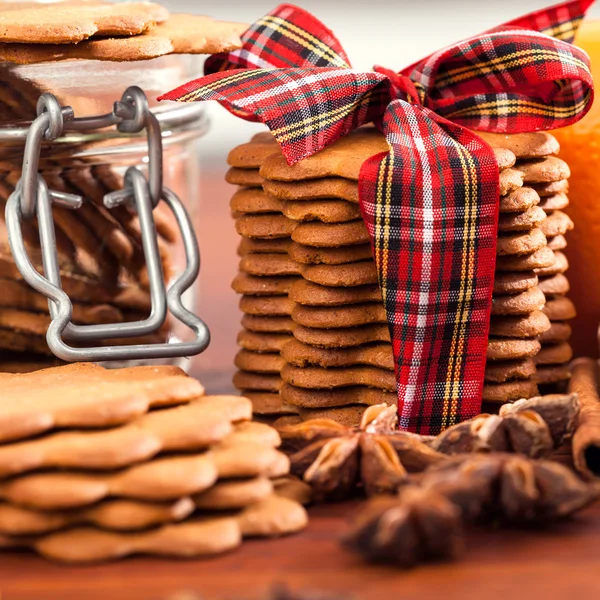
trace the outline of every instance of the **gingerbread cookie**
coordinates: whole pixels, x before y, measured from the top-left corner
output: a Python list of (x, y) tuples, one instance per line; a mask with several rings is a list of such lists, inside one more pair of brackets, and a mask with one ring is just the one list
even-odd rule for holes
[(239, 145), (230, 151), (227, 158), (227, 163), (232, 167), (244, 169), (259, 169), (267, 157), (278, 151), (279, 148), (275, 139), (270, 132), (265, 131), (255, 134), (249, 142)]
[(279, 373), (286, 363), (279, 354), (269, 354), (253, 352), (246, 350), (240, 350), (235, 357), (234, 364), (238, 369), (254, 373)]
[(241, 236), (253, 238), (271, 239), (276, 238), (286, 238), (290, 236), (296, 227), (296, 223), (282, 215), (271, 214), (267, 215), (250, 215), (237, 218), (235, 224), (236, 230)]
[(547, 240), (547, 244), (548, 248), (554, 251), (557, 251), (565, 249), (567, 245), (567, 239), (562, 235), (556, 235), (558, 236), (549, 237)]
[(293, 285), (299, 279), (296, 277), (274, 277), (256, 276), (245, 273), (238, 273), (232, 284), (232, 289), (240, 294), (256, 296), (270, 296), (287, 295), (290, 291)]
[(569, 363), (573, 356), (573, 350), (571, 346), (568, 342), (561, 342), (555, 344), (543, 345), (535, 360), (536, 364), (541, 365), (557, 365)]
[(291, 234), (293, 241), (304, 245), (325, 248), (336, 248), (342, 246), (363, 245), (369, 243), (370, 239), (365, 225), (362, 220), (358, 220), (345, 223), (333, 224), (328, 224), (316, 222), (301, 223), (296, 226)]
[(503, 361), (534, 357), (539, 352), (541, 345), (539, 341), (535, 339), (506, 339), (489, 337), (486, 355), (488, 361)]
[(281, 212), (290, 219), (304, 222), (317, 221), (325, 223), (337, 223), (353, 221), (361, 218), (361, 213), (358, 205), (347, 202), (348, 201), (331, 199), (329, 200), (288, 201), (283, 202)]
[(529, 254), (546, 247), (547, 240), (543, 232), (539, 227), (526, 232), (511, 234), (501, 234), (498, 236), (496, 252), (498, 256), (517, 255), (524, 255)]
[(263, 177), (259, 173), (258, 169), (244, 169), (232, 167), (227, 172), (224, 179), (230, 184), (239, 186), (256, 188), (260, 188), (264, 181)]
[(569, 341), (572, 333), (572, 327), (567, 322), (556, 321), (551, 323), (550, 329), (540, 335), (539, 338), (540, 342), (544, 344), (550, 344)]
[(540, 197), (536, 191), (529, 187), (521, 187), (500, 198), (499, 207), (500, 214), (506, 214), (525, 211), (530, 209), (540, 203)]
[(337, 248), (323, 248), (307, 246), (292, 242), (289, 248), (289, 256), (295, 261), (302, 264), (328, 264), (332, 265), (343, 264), (372, 259), (372, 252), (370, 244), (362, 244), (351, 246), (344, 246)]
[(281, 391), (282, 398), (290, 404), (303, 408), (331, 408), (340, 407), (352, 404), (374, 405), (384, 403), (393, 406), (397, 401), (397, 393), (382, 389), (360, 386), (345, 387), (336, 389), (305, 389), (285, 384)]
[(543, 267), (536, 267), (536, 272), (540, 278), (541, 277), (552, 276), (557, 274), (561, 274), (567, 271), (569, 267), (568, 259), (562, 252), (558, 251), (553, 252), (554, 261), (547, 266)]
[(239, 268), (242, 273), (259, 277), (279, 277), (293, 275), (299, 275), (301, 271), (300, 266), (287, 256), (282, 254), (250, 254), (242, 257)]
[(570, 289), (570, 284), (565, 274), (560, 273), (548, 277), (544, 277), (539, 280), (539, 288), (545, 295), (564, 295), (568, 293)]
[(291, 243), (291, 238), (284, 237), (286, 238), (265, 239), (257, 238), (241, 238), (238, 248), (238, 255), (243, 256), (247, 254), (256, 253), (262, 254), (266, 253), (287, 254)]
[(282, 346), (281, 354), (287, 363), (296, 367), (320, 366), (325, 368), (334, 367), (345, 367), (357, 365), (363, 365), (377, 367), (394, 371), (394, 362), (391, 344), (383, 343), (365, 346), (359, 346), (347, 348), (320, 348), (303, 344), (295, 339)]
[(539, 206), (541, 208), (546, 212), (551, 212), (555, 210), (562, 210), (566, 208), (569, 204), (569, 199), (565, 193), (558, 193), (552, 195), (546, 196), (540, 201)]
[(269, 392), (279, 392), (282, 385), (282, 381), (279, 374), (262, 374), (243, 371), (238, 371), (234, 374), (233, 383), (236, 388), (240, 390), (262, 391)]
[(546, 300), (544, 295), (537, 286), (520, 293), (509, 295), (493, 296), (491, 312), (492, 315), (522, 315), (530, 313), (534, 311), (539, 311), (543, 309)]
[(254, 352), (265, 353), (280, 352), (288, 341), (293, 340), (293, 336), (283, 333), (259, 333), (252, 331), (243, 330), (238, 333), (237, 343), (242, 348)]
[(490, 323), (490, 335), (502, 337), (523, 338), (531, 338), (539, 335), (550, 328), (550, 322), (544, 311), (535, 311), (522, 316), (493, 316)]
[(375, 342), (390, 342), (390, 336), (388, 326), (383, 324), (354, 327), (336, 329), (314, 329), (306, 327), (298, 326), (293, 331), (295, 339), (305, 344), (323, 348), (345, 348)]
[(545, 246), (529, 254), (517, 255), (498, 256), (496, 262), (496, 272), (518, 272), (536, 270), (537, 275), (547, 274), (553, 269), (556, 262), (556, 257), (554, 252)]
[(270, 317), (250, 315), (244, 315), (241, 322), (242, 326), (246, 329), (252, 332), (267, 333), (289, 333), (295, 331), (296, 325), (290, 317)]
[(273, 181), (267, 179), (263, 179), (263, 189), (269, 194), (282, 200), (300, 201), (336, 198), (344, 200), (358, 204), (359, 200), (357, 182), (339, 177), (329, 177), (327, 178), (293, 182)]
[(297, 408), (284, 402), (280, 394), (271, 392), (258, 392), (246, 391), (245, 395), (251, 402), (254, 415), (284, 415), (297, 414)]
[(493, 293), (498, 295), (503, 294), (515, 294), (524, 292), (538, 285), (538, 276), (532, 271), (523, 271), (519, 272), (495, 272), (494, 281)]
[(495, 150), (502, 149), (506, 149), (512, 152), (517, 158), (522, 159), (541, 157), (558, 153), (560, 147), (556, 138), (549, 133), (544, 131), (534, 132), (504, 134), (500, 133), (493, 133), (478, 131), (477, 134)]
[(295, 303), (291, 301), (285, 296), (243, 296), (240, 301), (240, 309), (244, 314), (267, 316), (282, 316), (291, 315)]
[(371, 260), (347, 264), (333, 265), (299, 265), (300, 269), (300, 273), (306, 280), (320, 285), (332, 287), (354, 287), (378, 283), (378, 273), (374, 262)]
[(573, 229), (574, 225), (570, 217), (560, 210), (556, 210), (547, 217), (540, 226), (540, 228), (547, 237), (561, 236)]
[(503, 383), (514, 380), (524, 380), (528, 379), (534, 375), (536, 371), (536, 363), (531, 357), (518, 360), (488, 362), (485, 371), (485, 381), (493, 383)]
[(546, 304), (542, 312), (552, 321), (558, 321), (574, 319), (577, 314), (575, 306), (569, 298), (560, 295), (547, 298)]
[(311, 367), (299, 368), (287, 363), (281, 371), (281, 377), (287, 383), (293, 386), (305, 389), (333, 389), (359, 385), (391, 391), (396, 390), (396, 379), (393, 371), (370, 366), (357, 366), (334, 368)]
[(499, 403), (512, 402), (524, 398), (529, 398), (537, 396), (539, 392), (536, 384), (532, 379), (526, 380), (509, 381), (504, 383), (489, 383), (484, 385), (483, 392), (483, 400), (487, 402), (501, 402)]
[(505, 214), (501, 214), (499, 218), (499, 223), (498, 230), (501, 232), (509, 232), (528, 231), (535, 228), (540, 227), (544, 234), (549, 235), (550, 229), (546, 228), (544, 221), (546, 220), (546, 213), (540, 208), (535, 206), (525, 211)]
[(289, 165), (281, 152), (268, 157), (261, 166), (260, 172), (263, 177), (270, 180), (287, 181), (294, 181), (316, 179), (335, 176), (357, 181), (361, 167), (365, 160), (377, 154), (388, 151), (389, 147), (383, 135), (376, 129), (372, 127), (361, 127), (349, 133), (316, 154), (294, 164)]
[(501, 197), (510, 194), (523, 186), (524, 180), (524, 174), (519, 170), (510, 168), (500, 171), (499, 178), (499, 194)]
[(303, 279), (299, 279), (292, 284), (289, 294), (290, 299), (302, 305), (313, 306), (344, 306), (354, 304), (369, 302), (382, 302), (381, 291), (378, 285), (374, 285), (357, 286), (346, 288), (340, 288), (324, 286)]
[(230, 201), (230, 206), (231, 210), (238, 213), (247, 214), (278, 213), (282, 213), (283, 204), (280, 200), (264, 193), (262, 190), (253, 188), (245, 188), (237, 191), (232, 197)]

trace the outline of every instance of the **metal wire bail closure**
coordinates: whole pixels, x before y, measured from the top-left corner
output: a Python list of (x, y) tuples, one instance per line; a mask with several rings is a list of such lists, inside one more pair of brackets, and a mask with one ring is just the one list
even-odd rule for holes
[[(171, 358), (195, 355), (203, 351), (209, 344), (210, 334), (206, 324), (182, 305), (182, 295), (196, 281), (200, 267), (200, 256), (197, 239), (186, 208), (177, 196), (162, 185), (162, 141), (159, 123), (149, 108), (145, 94), (140, 88), (130, 87), (115, 105), (112, 114), (75, 119), (71, 107), (63, 107), (52, 94), (43, 94), (38, 103), (38, 116), (31, 125), (26, 139), (22, 175), (6, 206), (6, 223), (11, 251), (18, 269), (26, 282), (47, 298), (51, 320), (46, 337), (49, 348), (60, 359), (71, 362)], [(115, 125), (122, 132), (136, 133), (146, 129), (148, 139), (149, 179), (135, 166), (126, 172), (124, 189), (106, 195), (103, 202), (107, 208), (124, 205), (137, 212), (140, 223), (143, 250), (147, 266), (152, 310), (148, 318), (135, 322), (79, 326), (72, 323), (72, 302), (62, 288), (52, 212), (52, 204), (75, 210), (83, 204), (82, 196), (51, 191), (38, 171), (42, 139), (55, 140), (67, 129), (77, 130), (96, 129)], [(186, 255), (186, 268), (166, 291), (152, 210), (162, 200), (171, 209), (179, 228)], [(64, 340), (85, 344), (101, 340), (141, 337), (158, 331), (165, 322), (168, 311), (195, 333), (194, 341), (153, 344), (77, 347), (69, 346)], [(20, 223), (37, 216), (44, 274), (39, 274), (28, 257)]]

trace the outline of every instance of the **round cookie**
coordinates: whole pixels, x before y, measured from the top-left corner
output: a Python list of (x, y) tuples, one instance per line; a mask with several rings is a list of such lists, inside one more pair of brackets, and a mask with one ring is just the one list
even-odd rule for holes
[(536, 191), (530, 187), (521, 187), (500, 198), (499, 203), (499, 211), (501, 215), (511, 213), (527, 211), (540, 203), (540, 197)]
[(293, 285), (300, 278), (296, 277), (269, 277), (248, 275), (247, 273), (238, 273), (232, 283), (232, 289), (239, 294), (255, 296), (266, 296), (287, 295), (290, 291)]
[(202, 493), (197, 495), (193, 498), (197, 508), (204, 510), (228, 510), (241, 509), (260, 501), (272, 495), (273, 491), (273, 485), (270, 479), (266, 477), (257, 477), (253, 478), (218, 481), (213, 487)]
[(283, 383), (279, 374), (260, 374), (242, 371), (237, 371), (233, 377), (233, 383), (236, 388), (242, 391), (247, 390), (254, 391), (279, 392), (283, 384)]
[(372, 260), (353, 263), (338, 265), (300, 265), (300, 274), (307, 280), (320, 285), (332, 287), (352, 287), (378, 283), (378, 276), (375, 264)]
[(367, 244), (370, 240), (368, 232), (364, 223), (362, 220), (352, 221), (346, 223), (328, 224), (316, 222), (302, 223), (296, 224), (296, 222), (290, 221), (296, 225), (291, 235), (293, 241), (303, 245), (328, 248), (334, 248), (342, 246), (348, 246), (360, 244)]
[(256, 373), (279, 373), (285, 364), (285, 360), (278, 354), (273, 354), (257, 353), (244, 350), (240, 350), (237, 354), (234, 361), (235, 366), (242, 371), (246, 371)]
[(287, 316), (292, 314), (295, 303), (284, 296), (243, 296), (240, 300), (240, 308), (243, 313), (252, 315), (271, 316)]
[(564, 253), (557, 251), (553, 253), (554, 259), (552, 263), (545, 267), (536, 267), (535, 270), (538, 276), (542, 277), (554, 275), (568, 271), (569, 265), (568, 260)]
[(242, 257), (239, 266), (240, 271), (249, 275), (269, 277), (277, 277), (293, 275), (300, 275), (300, 267), (290, 257), (282, 254), (250, 254)]
[(570, 289), (570, 285), (566, 275), (559, 273), (552, 276), (540, 278), (538, 286), (543, 293), (547, 295), (563, 295), (568, 293)]
[(547, 236), (543, 223), (546, 219), (546, 213), (540, 208), (535, 206), (525, 211), (506, 214), (500, 214), (499, 218), (498, 229), (501, 232), (509, 232), (528, 231), (534, 228), (540, 227)]
[(286, 344), (294, 339), (292, 335), (288, 334), (268, 333), (260, 333), (243, 330), (238, 333), (237, 344), (242, 348), (253, 352), (266, 353), (280, 352)]
[(500, 171), (499, 178), (499, 196), (505, 196), (523, 186), (523, 175), (520, 170), (510, 168)]
[(252, 404), (252, 409), (254, 414), (263, 415), (278, 415), (297, 414), (297, 408), (284, 402), (280, 394), (272, 392), (253, 392), (245, 391), (244, 396), (250, 400)]
[(252, 215), (242, 216), (236, 219), (235, 224), (236, 230), (238, 234), (245, 237), (269, 239), (289, 237), (293, 232), (296, 227), (296, 222), (282, 215), (272, 214), (267, 215)]
[[(498, 256), (496, 262), (496, 270), (503, 272), (515, 272), (528, 271), (536, 269), (549, 269), (553, 267), (555, 263), (555, 254), (548, 247), (544, 247), (530, 254), (505, 256)], [(536, 271), (538, 275), (541, 273)]]
[(260, 188), (264, 180), (260, 174), (258, 169), (245, 169), (232, 167), (226, 172), (225, 179), (228, 183), (239, 186)]
[(281, 371), (283, 381), (293, 386), (305, 389), (324, 389), (328, 390), (353, 386), (366, 386), (371, 388), (384, 389), (392, 392), (396, 390), (395, 372), (370, 366), (355, 366), (334, 368), (308, 367), (301, 368), (286, 364)]
[(352, 404), (374, 405), (384, 403), (392, 406), (398, 401), (396, 392), (362, 386), (356, 386), (333, 389), (307, 389), (295, 387), (284, 383), (281, 394), (284, 401), (295, 406), (306, 408), (329, 408), (345, 406)]
[(296, 304), (292, 310), (292, 317), (295, 322), (300, 325), (311, 328), (321, 328), (328, 329), (352, 327), (370, 324), (387, 323), (386, 312), (385, 307), (380, 303), (374, 303), (350, 305), (342, 307), (315, 307)]
[(282, 200), (300, 201), (337, 198), (358, 204), (359, 199), (357, 182), (339, 177), (324, 178), (304, 181), (290, 182), (273, 181), (265, 179), (263, 185), (265, 192)]
[(544, 295), (537, 286), (519, 294), (494, 296), (493, 295), (491, 313), (493, 315), (521, 315), (540, 310), (544, 307), (546, 299)]
[(502, 234), (498, 235), (496, 254), (500, 256), (529, 254), (538, 250), (546, 246), (547, 241), (545, 236), (541, 229), (535, 228), (525, 233), (507, 234)]
[(514, 166), (516, 161), (516, 157), (514, 153), (508, 149), (503, 147), (493, 148), (493, 149), (498, 167), (502, 170)]
[(367, 405), (350, 405), (334, 408), (316, 408), (314, 409), (298, 407), (298, 411), (303, 421), (318, 419), (329, 419), (347, 427), (359, 427), (364, 413), (368, 407)]
[(494, 281), (493, 293), (498, 295), (507, 294), (516, 294), (524, 292), (538, 285), (538, 276), (532, 271), (524, 271), (520, 272), (495, 272)]
[(548, 317), (541, 311), (536, 311), (522, 316), (493, 316), (490, 323), (490, 335), (499, 337), (520, 338), (531, 338), (539, 335), (550, 328), (551, 325)]
[(390, 337), (389, 330), (387, 325), (380, 324), (378, 325), (371, 325), (338, 329), (314, 329), (301, 326), (294, 327), (294, 337), (299, 341), (306, 344), (324, 348), (345, 348), (375, 342), (391, 342)]
[(571, 378), (571, 372), (568, 365), (551, 365), (549, 366), (539, 365), (536, 372), (535, 381), (540, 385), (556, 384), (567, 380)]
[(547, 298), (545, 306), (543, 310), (544, 314), (552, 321), (561, 321), (573, 319), (577, 316), (577, 314), (575, 306), (571, 300), (565, 296), (556, 296)]
[(510, 134), (481, 132), (476, 133), (495, 150), (499, 148), (504, 148), (510, 151), (519, 159), (524, 159), (542, 157), (553, 154), (557, 154), (560, 148), (559, 144), (555, 137), (548, 132), (542, 131), (535, 132), (513, 133)]
[(290, 246), (292, 242), (291, 237), (270, 239), (250, 238), (246, 238), (242, 237), (238, 249), (238, 255), (242, 256), (253, 253), (266, 253), (287, 254)]
[(360, 303), (369, 302), (382, 302), (381, 291), (378, 285), (375, 284), (345, 288), (340, 288), (324, 286), (311, 282), (301, 278), (292, 285), (289, 294), (289, 298), (302, 305), (315, 306), (343, 306)]
[(539, 341), (543, 344), (550, 344), (568, 341), (570, 338), (572, 333), (572, 329), (571, 325), (565, 322), (557, 321), (553, 321), (551, 325), (550, 329), (539, 336)]
[(568, 179), (564, 179), (559, 181), (554, 182), (540, 183), (533, 183), (529, 186), (536, 191), (540, 197), (540, 198), (544, 198), (550, 196), (561, 193), (568, 193), (569, 189), (569, 184)]
[(501, 403), (512, 402), (525, 398), (531, 398), (537, 396), (539, 392), (536, 383), (531, 380), (511, 381), (503, 383), (493, 383), (485, 384), (483, 390), (483, 400), (487, 402), (497, 402)]
[(543, 158), (520, 162), (515, 168), (519, 170), (523, 175), (523, 180), (524, 184), (557, 182), (566, 179), (570, 178), (570, 170), (568, 164), (561, 159), (554, 156), (548, 156)]
[(571, 345), (565, 341), (557, 344), (543, 345), (539, 353), (535, 358), (536, 364), (541, 365), (550, 365), (565, 364), (570, 362), (573, 356), (573, 351)]
[(391, 344), (383, 343), (345, 348), (320, 348), (303, 344), (295, 339), (284, 345), (281, 351), (281, 356), (291, 365), (298, 367), (317, 366), (326, 368), (335, 367), (344, 367), (358, 365), (374, 366), (393, 371), (395, 366)]
[(485, 371), (485, 381), (493, 383), (504, 383), (513, 380), (523, 380), (528, 379), (534, 375), (536, 371), (536, 364), (534, 360), (530, 358), (520, 359), (521, 360), (504, 361), (488, 362)]
[(546, 196), (540, 201), (539, 206), (541, 208), (546, 212), (551, 212), (557, 210), (562, 210), (569, 206), (569, 201), (568, 196), (564, 193), (559, 193), (547, 196)]
[(372, 252), (370, 244), (363, 244), (351, 246), (344, 246), (337, 248), (320, 248), (302, 245), (293, 241), (289, 248), (289, 256), (295, 261), (302, 264), (345, 264), (359, 261), (372, 259)]
[(500, 339), (489, 337), (486, 355), (488, 361), (505, 361), (533, 357), (539, 352), (541, 345), (539, 341), (535, 339)]
[(249, 168), (259, 169), (268, 156), (279, 151), (279, 147), (273, 135), (269, 132), (260, 132), (252, 137), (250, 141), (237, 146), (230, 151), (227, 158), (227, 162), (229, 166), (245, 169), (251, 169)]
[(236, 213), (247, 214), (276, 213), (281, 213), (283, 208), (283, 203), (278, 199), (268, 195), (261, 189), (255, 188), (245, 188), (235, 192), (230, 201), (230, 209)]
[(559, 210), (556, 210), (547, 217), (540, 226), (540, 228), (547, 237), (551, 237), (563, 235), (574, 228), (573, 222), (567, 214)]
[(325, 223), (338, 223), (351, 221), (362, 218), (358, 205), (342, 200), (332, 200), (292, 201), (287, 201), (283, 203), (281, 211), (285, 216), (295, 221), (309, 222), (312, 221), (319, 221)]
[(566, 238), (562, 235), (559, 235), (547, 238), (547, 247), (553, 251), (559, 251), (565, 249), (567, 246), (567, 242)]
[(244, 328), (252, 332), (267, 333), (289, 333), (295, 331), (296, 325), (290, 317), (275, 317), (248, 315), (243, 315), (241, 323)]

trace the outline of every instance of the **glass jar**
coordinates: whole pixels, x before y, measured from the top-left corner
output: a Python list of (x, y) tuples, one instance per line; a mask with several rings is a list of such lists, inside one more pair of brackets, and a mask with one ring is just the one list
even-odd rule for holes
[[(53, 211), (63, 284), (74, 305), (73, 322), (83, 324), (139, 320), (148, 316), (150, 310), (147, 278), (137, 216), (123, 207), (109, 211), (102, 204), (103, 194), (123, 187), (123, 175), (129, 166), (136, 165), (145, 168), (148, 162), (145, 132), (136, 135), (120, 133), (112, 128), (88, 133), (71, 132), (53, 142), (44, 144), (39, 170), (50, 188), (84, 196), (83, 208), (75, 211), (55, 207)], [(37, 99), (42, 92), (53, 93), (62, 104), (72, 106), (77, 117), (94, 116), (111, 112), (113, 104), (130, 85), (137, 85), (144, 90), (161, 126), (163, 144), (164, 184), (180, 197), (195, 221), (199, 203), (199, 166), (197, 142), (207, 129), (207, 120), (202, 104), (157, 104), (155, 98), (161, 93), (193, 77), (197, 63), (192, 57), (167, 56), (147, 61), (120, 63), (79, 60), (21, 66), (0, 63), (0, 213), (20, 176), (27, 125), (35, 116)], [(0, 274), (7, 292), (0, 295), (0, 370), (27, 370), (55, 362), (45, 342), (45, 331), (49, 322), (47, 302), (21, 280), (10, 255), (4, 223), (0, 218)], [(160, 204), (154, 211), (162, 262), (167, 281), (183, 270), (184, 258), (177, 228), (167, 207)], [(159, 332), (134, 343), (155, 343), (174, 338), (187, 340), (194, 335), (171, 319)], [(37, 228), (33, 222), (24, 224), (24, 235), (32, 262), (41, 266)], [(194, 310), (193, 289), (185, 297), (186, 306)]]

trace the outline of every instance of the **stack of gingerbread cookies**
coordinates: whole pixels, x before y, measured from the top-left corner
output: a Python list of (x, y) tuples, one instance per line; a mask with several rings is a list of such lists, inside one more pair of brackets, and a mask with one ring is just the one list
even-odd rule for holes
[[(272, 351), (280, 351), (282, 360), (272, 361), (273, 394), (280, 383), (275, 368), (278, 363), (282, 380), (280, 403), (296, 408), (301, 419), (328, 416), (348, 423), (356, 423), (367, 404), (396, 401), (394, 366), (387, 322), (367, 231), (358, 206), (358, 179), (361, 163), (388, 147), (383, 136), (373, 128), (360, 128), (314, 156), (290, 166), (267, 136), (261, 137), (261, 158), (253, 163), (257, 194), (262, 183), (264, 204), (285, 224), (285, 235), (292, 238), (279, 246), (278, 253), (287, 245), (289, 274), (299, 273), (301, 278), (287, 280), (285, 305), (292, 319), (287, 320), (293, 338)], [(562, 363), (567, 300), (557, 295), (565, 292), (564, 277), (555, 277), (562, 270), (561, 255), (555, 253), (564, 239), (562, 236), (573, 225), (561, 212), (548, 215), (553, 203), (541, 201), (539, 192), (550, 191), (568, 177), (568, 166), (555, 156), (559, 146), (550, 134), (483, 135), (493, 148), (500, 170), (500, 206), (497, 261), (483, 399), (487, 409), (496, 410), (503, 403), (538, 394), (538, 382), (549, 382), (544, 369), (558, 358)], [(231, 158), (237, 151), (258, 146), (256, 139), (231, 154), (229, 179), (240, 170), (241, 163), (234, 164)], [(254, 369), (268, 363), (255, 355)], [(235, 291), (246, 293), (234, 282)], [(556, 204), (558, 195), (548, 196)], [(548, 309), (544, 292), (549, 293)], [(235, 383), (241, 388), (239, 373)]]
[(277, 416), (296, 413), (296, 408), (283, 402), (280, 393), (282, 382), (280, 373), (285, 363), (280, 353), (284, 345), (291, 340), (295, 325), (291, 317), (293, 303), (287, 298), (292, 285), (299, 280), (299, 267), (289, 256), (288, 251), (291, 241), (291, 235), (296, 223), (282, 214), (283, 202), (263, 191), (259, 170), (265, 159), (279, 149), (269, 132), (255, 136), (249, 143), (241, 145), (231, 151), (227, 160), (231, 166), (226, 176), (228, 182), (239, 186), (229, 202), (241, 240), (238, 250), (240, 256), (239, 273), (233, 283), (233, 289), (241, 295), (240, 307), (243, 313), (238, 342), (240, 349), (234, 361), (239, 370), (234, 377), (234, 385), (252, 401), (255, 414), (263, 416)]
[[(204, 396), (203, 386), (175, 367), (141, 367), (109, 371), (90, 364), (80, 364), (23, 375), (0, 374), (3, 398), (0, 416), (0, 548), (30, 548), (56, 561), (76, 563), (107, 560), (139, 553), (178, 557), (206, 556), (237, 548), (244, 537), (281, 535), (295, 532), (305, 527), (307, 515), (300, 503), (275, 491), (286, 487), (272, 481), (289, 473), (289, 459), (277, 449), (281, 441), (277, 432), (267, 425), (251, 421), (251, 402), (238, 396)], [(82, 401), (81, 390), (88, 390)]]

